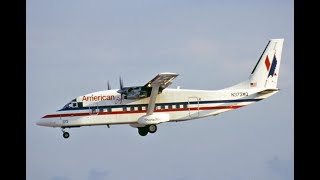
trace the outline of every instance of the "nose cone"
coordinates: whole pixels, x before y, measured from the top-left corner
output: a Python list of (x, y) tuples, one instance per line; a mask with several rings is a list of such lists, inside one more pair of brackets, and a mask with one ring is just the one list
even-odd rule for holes
[(48, 118), (46, 118), (42, 117), (42, 118), (36, 121), (36, 124), (40, 126), (51, 126), (51, 120)]

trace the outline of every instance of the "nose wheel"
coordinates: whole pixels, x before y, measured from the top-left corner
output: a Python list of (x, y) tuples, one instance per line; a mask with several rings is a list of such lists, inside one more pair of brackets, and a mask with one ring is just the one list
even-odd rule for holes
[(64, 128), (62, 128), (63, 136), (65, 139), (69, 138), (70, 134), (69, 133), (64, 131)]
[(63, 137), (67, 139), (68, 137), (69, 139), (69, 135), (70, 136), (68, 132), (64, 132), (63, 135)]

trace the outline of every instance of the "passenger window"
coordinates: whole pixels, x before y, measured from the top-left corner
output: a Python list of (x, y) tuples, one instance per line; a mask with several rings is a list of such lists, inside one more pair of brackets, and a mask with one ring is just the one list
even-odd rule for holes
[(187, 109), (187, 104), (183, 104), (183, 108), (186, 109)]

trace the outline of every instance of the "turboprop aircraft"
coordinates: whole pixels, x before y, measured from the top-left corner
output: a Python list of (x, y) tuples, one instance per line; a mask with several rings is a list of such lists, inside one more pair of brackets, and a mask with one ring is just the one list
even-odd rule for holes
[(84, 126), (105, 125), (107, 126), (121, 124), (128, 124), (133, 127), (138, 129), (138, 133), (142, 136), (146, 136), (149, 133), (156, 133), (158, 124), (168, 122), (177, 122), (197, 119), (209, 116), (214, 116), (224, 112), (249, 105), (269, 97), (278, 92), (277, 83), (278, 79), (283, 43), (284, 39), (271, 39), (254, 67), (248, 79), (233, 86), (218, 90), (209, 90), (173, 89), (167, 88), (178, 75), (177, 73), (172, 73), (166, 72), (158, 74), (143, 86), (124, 87), (120, 77), (120, 89), (111, 89), (108, 82), (108, 89), (79, 96), (69, 102), (59, 110), (54, 113), (43, 116), (36, 124), (41, 126), (54, 127), (61, 127), (64, 139), (70, 136), (64, 129)]

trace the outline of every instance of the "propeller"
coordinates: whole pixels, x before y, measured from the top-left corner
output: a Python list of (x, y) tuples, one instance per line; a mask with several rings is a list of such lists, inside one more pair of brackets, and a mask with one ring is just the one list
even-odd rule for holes
[(120, 77), (120, 90), (124, 89), (123, 88), (123, 82), (121, 76)]
[(123, 95), (125, 92), (125, 90), (123, 88), (123, 81), (121, 77), (121, 75), (119, 79), (120, 83), (120, 88), (117, 92), (121, 94), (121, 101), (123, 99)]
[(109, 81), (108, 80), (107, 85), (108, 90), (112, 89), (111, 88), (110, 83), (109, 85)]

